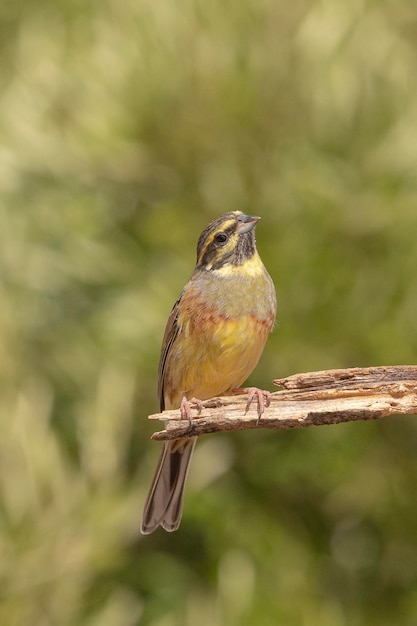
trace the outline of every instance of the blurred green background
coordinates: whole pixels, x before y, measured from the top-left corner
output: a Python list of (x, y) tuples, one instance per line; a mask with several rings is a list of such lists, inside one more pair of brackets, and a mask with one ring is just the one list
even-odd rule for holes
[(292, 432), (251, 432), (207, 437), (199, 442), (189, 478), (183, 522), (178, 533), (139, 536), (141, 510), (159, 451), (146, 415), (157, 411), (156, 374), (161, 339), (168, 313), (194, 265), (196, 240), (208, 221), (226, 211), (238, 209), (263, 216), (257, 230), (258, 247), (278, 290), (279, 323), (250, 382), (272, 389), (272, 379), (298, 372), (336, 367), (416, 363), (417, 343), (417, 16), (413, 0), (294, 1), (250, 0), (168, 2), (164, 0), (85, 2), (78, 0), (7, 0), (0, 5), (0, 619), (1, 625), (154, 626), (415, 626), (417, 622), (417, 421), (411, 416)]

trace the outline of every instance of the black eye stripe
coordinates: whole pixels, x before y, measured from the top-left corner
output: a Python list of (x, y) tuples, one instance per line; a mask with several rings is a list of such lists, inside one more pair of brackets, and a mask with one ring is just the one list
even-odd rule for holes
[(217, 242), (217, 237), (221, 236), (225, 236), (227, 238), (222, 240), (224, 241), (230, 237), (236, 230), (237, 226), (237, 224), (232, 224), (232, 225), (216, 234), (215, 239)]

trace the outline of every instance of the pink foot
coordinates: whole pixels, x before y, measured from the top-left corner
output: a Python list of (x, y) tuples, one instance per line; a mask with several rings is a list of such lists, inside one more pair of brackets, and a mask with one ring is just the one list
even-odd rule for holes
[(181, 402), (180, 409), (181, 419), (187, 419), (191, 426), (192, 416), (192, 404), (196, 405), (197, 407), (198, 414), (200, 414), (203, 407), (203, 401), (193, 397), (189, 401), (184, 394)]
[(265, 409), (269, 406), (271, 398), (271, 392), (264, 390), (259, 389), (255, 387), (249, 387), (247, 388), (243, 388), (233, 389), (234, 392), (247, 393), (248, 395), (247, 403), (245, 409), (245, 414), (247, 413), (253, 400), (256, 396), (258, 408), (258, 423)]

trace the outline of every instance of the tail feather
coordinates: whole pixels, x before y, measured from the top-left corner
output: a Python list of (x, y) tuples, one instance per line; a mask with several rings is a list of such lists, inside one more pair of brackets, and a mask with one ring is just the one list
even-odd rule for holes
[(179, 526), (182, 517), (184, 488), (188, 470), (189, 464), (197, 438), (189, 438), (165, 442), (145, 505), (143, 514), (141, 530), (142, 534), (150, 534), (160, 525), (169, 532), (176, 530)]

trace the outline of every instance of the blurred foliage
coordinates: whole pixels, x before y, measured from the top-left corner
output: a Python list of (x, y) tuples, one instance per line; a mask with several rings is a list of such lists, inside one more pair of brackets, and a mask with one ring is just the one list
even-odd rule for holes
[(10, 625), (151, 626), (293, 626), (414, 626), (417, 622), (417, 426), (413, 417), (278, 433), (244, 433), (207, 438), (199, 443), (191, 471), (182, 526), (177, 533), (139, 536), (140, 513), (158, 453), (146, 415), (157, 410), (156, 375), (161, 337), (169, 310), (192, 270), (197, 237), (209, 220), (228, 210), (240, 209), (263, 216), (257, 230), (259, 250), (277, 286), (280, 325), (271, 338), (251, 382), (266, 387), (274, 377), (321, 368), (416, 363), (417, 172), (417, 20), (413, 0), (216, 1), (112, 0), (85, 3), (78, 0), (5, 0), (0, 7), (0, 369), (0, 623)]

